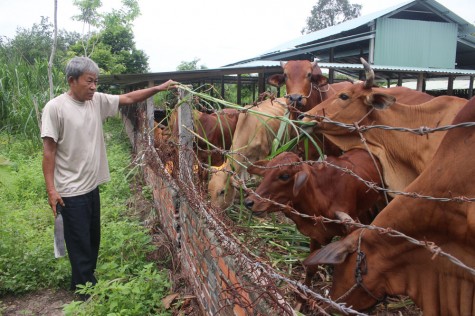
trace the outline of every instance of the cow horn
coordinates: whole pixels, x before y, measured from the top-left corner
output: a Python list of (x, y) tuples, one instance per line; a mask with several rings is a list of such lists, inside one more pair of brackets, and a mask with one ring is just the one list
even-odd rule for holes
[(284, 67), (285, 66), (287, 62), (283, 61), (280, 61), (280, 64), (283, 69)]
[(364, 84), (364, 88), (368, 88), (368, 89), (373, 87), (374, 77), (374, 72), (369, 64), (370, 63), (367, 63), (365, 59), (361, 57), (360, 60), (364, 67), (366, 79)]
[(355, 223), (353, 219), (346, 213), (341, 211), (336, 211), (335, 214), (336, 218), (344, 222)]

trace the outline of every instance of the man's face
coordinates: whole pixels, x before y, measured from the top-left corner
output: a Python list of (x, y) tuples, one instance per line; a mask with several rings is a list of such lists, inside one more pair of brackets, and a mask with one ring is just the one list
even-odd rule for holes
[(78, 101), (83, 102), (87, 100), (92, 100), (92, 99), (97, 87), (98, 79), (96, 75), (92, 73), (87, 73), (82, 74), (78, 79), (68, 78), (71, 94), (74, 99)]

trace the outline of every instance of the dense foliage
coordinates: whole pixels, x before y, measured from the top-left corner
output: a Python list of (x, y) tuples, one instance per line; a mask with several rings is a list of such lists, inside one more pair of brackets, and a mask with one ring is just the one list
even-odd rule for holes
[[(44, 60), (38, 59), (32, 64), (20, 57), (10, 57), (0, 54), (0, 62), (3, 66), (0, 69), (0, 132), (6, 132), (9, 137), (6, 141), (18, 137), (24, 137), (33, 149), (41, 146), (39, 121), (40, 123), (40, 111), (49, 99), (49, 90), (47, 73), (48, 61)], [(63, 73), (56, 68), (53, 68), (53, 78), (55, 85), (55, 94), (59, 94), (65, 91), (65, 81)]]
[[(20, 28), (12, 39), (0, 36), (0, 104), (0, 132), (6, 132), (13, 137), (25, 137), (33, 148), (38, 148), (41, 144), (39, 127), (41, 110), (50, 98), (49, 94), (48, 71), (48, 61), (52, 49), (54, 28), (47, 18), (42, 18), (40, 23), (35, 23), (30, 29)], [(81, 13), (75, 18), (88, 26), (86, 34), (71, 33), (63, 30), (58, 31), (56, 54), (53, 63), (53, 74), (54, 96), (59, 95), (67, 90), (66, 82), (63, 71), (67, 61), (74, 56), (88, 56), (97, 62), (101, 70), (101, 74), (136, 73), (142, 73), (148, 71), (148, 58), (144, 52), (135, 48), (134, 36), (131, 27), (133, 20), (141, 13), (136, 0), (123, 0), (123, 7), (101, 15), (96, 11), (101, 7), (101, 2), (97, 0), (79, 0), (74, 3), (79, 7)], [(102, 91), (107, 91), (107, 87), (98, 87)]]
[(192, 61), (188, 61), (190, 62), (184, 61), (183, 61), (177, 66), (176, 70), (181, 71), (188, 71), (201, 69), (201, 70), (206, 69), (208, 68), (204, 65), (197, 66), (200, 60), (199, 58), (196, 58)]
[(348, 0), (319, 0), (317, 4), (312, 7), (311, 14), (307, 19), (306, 25), (301, 32), (303, 34), (307, 34), (322, 29), (347, 21), (360, 16), (362, 5), (356, 4), (350, 4)]
[[(101, 188), (102, 220), (102, 241), (97, 272), (99, 282), (95, 288), (86, 287), (83, 291), (92, 295), (93, 299), (86, 303), (74, 302), (65, 308), (66, 315), (105, 315), (113, 313), (124, 315), (168, 315), (161, 305), (161, 299), (168, 294), (170, 283), (166, 271), (158, 271), (155, 265), (146, 260), (146, 255), (154, 249), (151, 244), (151, 236), (139, 223), (138, 219), (131, 217), (127, 211), (127, 201), (131, 196), (129, 182), (132, 172), (128, 165), (130, 160), (130, 149), (120, 119), (110, 119), (106, 125), (107, 147), (112, 180)], [(41, 150), (32, 150), (26, 140), (18, 139), (9, 141), (7, 133), (0, 133), (0, 216), (2, 222), (0, 232), (0, 295), (21, 293), (48, 288), (68, 288), (70, 280), (70, 266), (67, 258), (54, 259), (53, 246), (53, 216), (47, 200), (41, 168)]]

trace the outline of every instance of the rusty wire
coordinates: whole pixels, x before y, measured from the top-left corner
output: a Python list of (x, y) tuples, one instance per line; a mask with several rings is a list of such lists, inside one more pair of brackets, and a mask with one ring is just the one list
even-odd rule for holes
[(429, 241), (421, 241), (396, 230), (389, 228), (380, 227), (372, 225), (367, 225), (355, 222), (351, 222), (344, 220), (339, 220), (327, 218), (323, 216), (312, 216), (301, 213), (296, 210), (289, 205), (285, 204), (285, 205), (263, 197), (259, 196), (256, 192), (251, 189), (247, 188), (242, 180), (238, 179), (236, 180), (244, 189), (247, 194), (252, 194), (261, 200), (265, 201), (274, 205), (283, 210), (285, 209), (289, 210), (294, 214), (306, 219), (313, 220), (316, 224), (319, 222), (330, 223), (334, 223), (351, 226), (358, 228), (363, 228), (371, 230), (375, 230), (382, 234), (386, 234), (390, 236), (403, 238), (416, 245), (424, 247), (430, 251), (433, 255), (433, 259), (436, 256), (440, 256), (448, 258), (451, 262), (475, 276), (475, 269), (471, 268), (455, 257), (450, 254), (445, 252), (438, 246), (434, 243)]
[[(311, 115), (303, 113), (305, 116), (321, 120), (321, 122), (330, 124), (346, 129), (350, 132), (354, 132), (356, 131), (362, 133), (374, 129), (379, 129), (391, 131), (406, 132), (414, 134), (421, 136), (436, 132), (443, 131), (447, 131), (454, 128), (465, 127), (475, 127), (475, 122), (466, 122), (455, 124), (451, 124), (437, 127), (433, 128), (425, 126), (423, 126), (416, 128), (397, 127), (384, 125), (362, 125), (358, 126), (354, 124), (350, 124), (334, 121), (325, 116), (317, 115)], [(313, 126), (313, 124), (307, 123), (303, 125), (309, 126)]]

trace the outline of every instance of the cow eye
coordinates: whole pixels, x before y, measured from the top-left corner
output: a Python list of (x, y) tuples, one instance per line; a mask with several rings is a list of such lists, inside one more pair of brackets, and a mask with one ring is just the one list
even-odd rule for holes
[(307, 76), (309, 79), (312, 75), (312, 73), (308, 73)]
[(279, 179), (285, 181), (289, 179), (290, 177), (290, 175), (285, 173), (280, 175), (279, 174)]
[(343, 93), (339, 95), (339, 98), (343, 100), (348, 100), (349, 98), (349, 96), (347, 94)]

